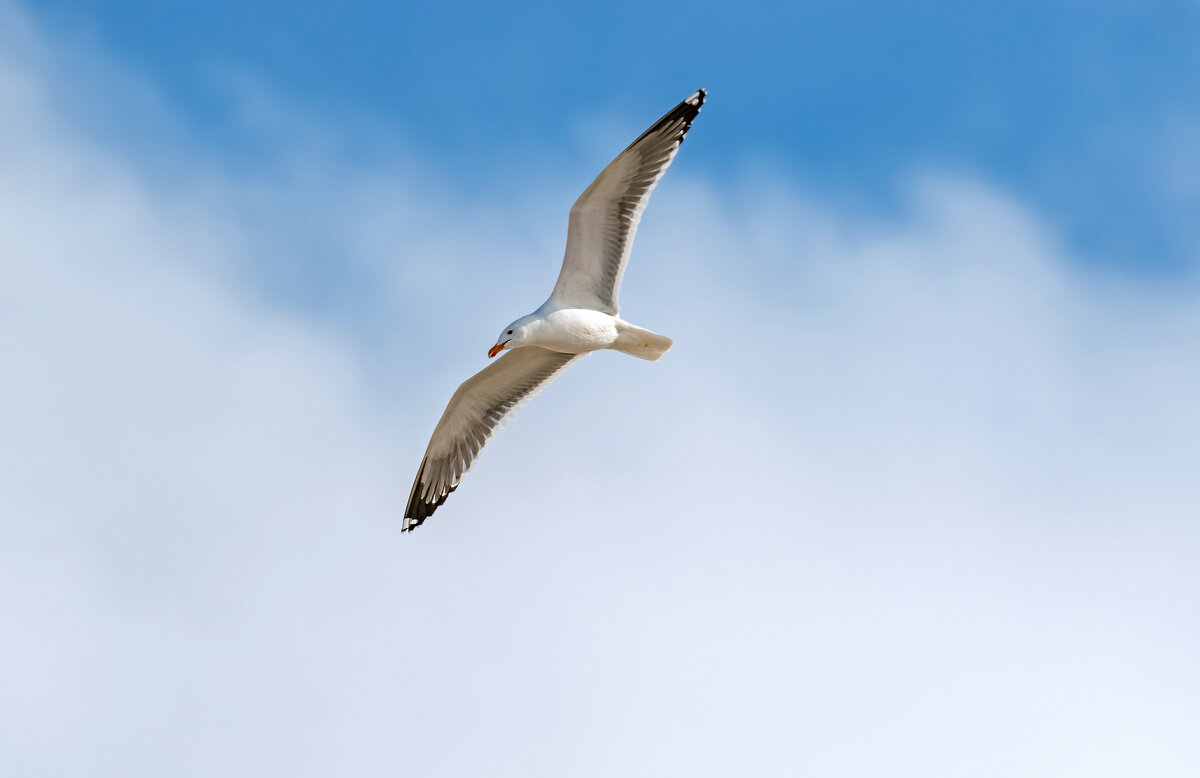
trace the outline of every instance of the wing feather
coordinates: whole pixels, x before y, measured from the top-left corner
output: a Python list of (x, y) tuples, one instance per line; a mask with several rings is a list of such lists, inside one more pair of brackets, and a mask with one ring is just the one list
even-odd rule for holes
[(437, 509), (457, 487), (490, 437), (522, 406), (582, 355), (561, 353), (534, 346), (513, 349), (463, 383), (452, 397), (434, 431), (415, 479), (406, 509), (403, 531), (413, 530)]
[(570, 212), (567, 246), (560, 275), (550, 299), (561, 307), (582, 307), (616, 315), (619, 309), (618, 300), (620, 284), (640, 219), (654, 188), (668, 167), (706, 99), (706, 90), (699, 90), (683, 101), (642, 134), (607, 166), (577, 200)]

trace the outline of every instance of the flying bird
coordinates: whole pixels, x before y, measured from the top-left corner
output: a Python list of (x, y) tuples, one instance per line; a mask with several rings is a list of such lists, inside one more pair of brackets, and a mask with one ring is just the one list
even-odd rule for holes
[(647, 360), (656, 361), (672, 346), (673, 340), (619, 319), (618, 292), (638, 225), (652, 191), (669, 166), (707, 97), (703, 89), (692, 94), (650, 127), (610, 163), (587, 188), (570, 209), (568, 236), (563, 265), (551, 296), (539, 309), (506, 325), (488, 352), (489, 359), (507, 353), (463, 383), (454, 393), (434, 431), (414, 481), (406, 509), (403, 531), (410, 531), (424, 522), (453, 493), (491, 435), (531, 398), (585, 354), (601, 349), (613, 349)]

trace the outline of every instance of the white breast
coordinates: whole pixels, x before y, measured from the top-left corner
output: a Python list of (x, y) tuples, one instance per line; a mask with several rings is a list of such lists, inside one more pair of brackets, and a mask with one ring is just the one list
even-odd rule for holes
[(594, 310), (584, 309), (562, 309), (543, 314), (543, 325), (538, 329), (536, 345), (563, 353), (580, 354), (600, 349), (609, 348), (616, 342), (618, 335), (616, 317)]

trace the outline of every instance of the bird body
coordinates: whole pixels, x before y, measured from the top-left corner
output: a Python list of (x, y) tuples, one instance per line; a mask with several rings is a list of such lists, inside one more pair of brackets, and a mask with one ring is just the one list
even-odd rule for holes
[[(671, 339), (628, 323), (616, 316), (590, 309), (580, 308), (556, 308), (549, 301), (533, 313), (512, 323), (497, 342), (507, 344), (505, 348), (538, 346), (564, 354), (583, 354), (602, 349), (612, 349), (643, 358), (656, 360), (673, 344)], [(514, 335), (506, 335), (510, 329)]]
[(638, 224), (654, 187), (667, 169), (707, 96), (699, 89), (643, 133), (602, 171), (571, 208), (567, 246), (560, 274), (550, 298), (538, 310), (507, 325), (488, 353), (489, 358), (508, 352), (462, 384), (453, 395), (435, 429), (411, 490), (402, 530), (412, 530), (436, 510), (457, 487), (489, 438), (526, 402), (583, 355), (600, 349), (612, 349), (654, 362), (672, 346), (672, 339), (625, 322), (619, 316), (618, 293)]

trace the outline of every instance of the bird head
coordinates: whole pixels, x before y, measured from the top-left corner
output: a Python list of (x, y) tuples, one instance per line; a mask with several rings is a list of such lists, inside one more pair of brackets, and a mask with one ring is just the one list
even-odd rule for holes
[(524, 317), (509, 324), (501, 333), (492, 347), (488, 351), (489, 358), (494, 357), (506, 348), (515, 348), (525, 345), (531, 333), (527, 321), (531, 317)]

